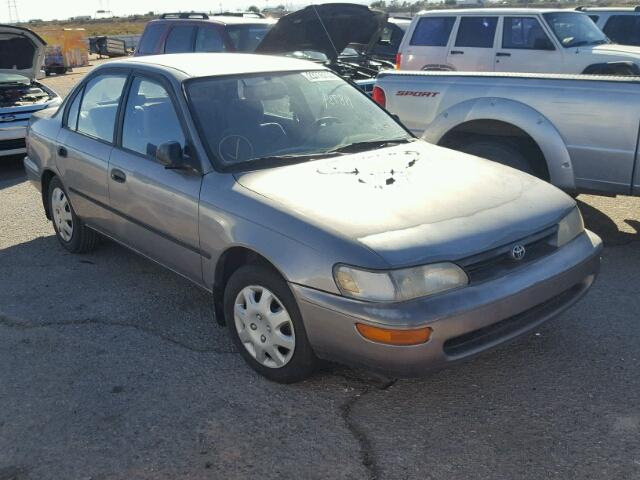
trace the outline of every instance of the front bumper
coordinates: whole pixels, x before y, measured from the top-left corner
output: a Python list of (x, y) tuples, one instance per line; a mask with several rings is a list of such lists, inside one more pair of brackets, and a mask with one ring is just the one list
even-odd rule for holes
[(0, 126), (0, 157), (18, 155), (26, 153), (25, 139), (26, 135), (26, 131), (29, 119), (10, 122), (12, 123)]
[[(602, 245), (600, 238), (591, 232), (587, 231), (552, 254), (514, 270), (504, 276), (432, 297), (394, 304), (381, 304), (359, 301), (293, 284), (292, 289), (297, 299), (309, 340), (319, 357), (398, 376), (419, 376), (433, 369), (470, 357), (525, 333), (557, 315), (581, 298), (593, 283), (599, 270)], [(428, 343), (412, 346), (394, 346), (371, 342), (362, 337), (355, 328), (356, 322), (390, 328), (412, 328), (428, 326), (433, 329)]]

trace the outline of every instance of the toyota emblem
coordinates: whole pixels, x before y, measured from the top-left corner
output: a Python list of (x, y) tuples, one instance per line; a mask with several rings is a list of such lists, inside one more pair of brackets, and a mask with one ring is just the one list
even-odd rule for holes
[(510, 252), (510, 256), (513, 260), (517, 261), (521, 261), (525, 256), (526, 254), (526, 250), (524, 246), (519, 244), (513, 246)]

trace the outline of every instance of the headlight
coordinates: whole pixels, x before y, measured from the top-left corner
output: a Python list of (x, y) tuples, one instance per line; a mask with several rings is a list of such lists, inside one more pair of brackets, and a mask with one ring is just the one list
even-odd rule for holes
[(584, 231), (584, 225), (582, 216), (578, 208), (576, 206), (572, 211), (561, 220), (558, 225), (557, 245), (559, 248), (572, 240)]
[(337, 285), (343, 295), (363, 300), (383, 302), (400, 301), (426, 296), (463, 286), (468, 285), (468, 277), (462, 269), (453, 263), (440, 263), (404, 269), (387, 271), (368, 271), (344, 265), (337, 265), (334, 270), (334, 276)]

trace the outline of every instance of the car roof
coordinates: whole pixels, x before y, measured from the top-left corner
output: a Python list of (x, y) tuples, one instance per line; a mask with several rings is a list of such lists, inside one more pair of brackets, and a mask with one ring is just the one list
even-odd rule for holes
[(224, 25), (235, 25), (239, 24), (248, 25), (253, 25), (257, 24), (264, 25), (270, 25), (276, 22), (275, 20), (250, 17), (228, 16), (219, 15), (221, 16), (212, 16), (208, 18), (176, 18), (170, 17), (151, 20), (149, 23), (179, 23), (183, 22), (214, 23)]
[(159, 67), (163, 69), (175, 69), (190, 77), (202, 77), (275, 72), (321, 70), (328, 70), (323, 66), (313, 62), (281, 56), (260, 55), (239, 53), (181, 53), (133, 57), (122, 60), (114, 61), (103, 64), (100, 68), (123, 67), (132, 67), (138, 65)]
[(517, 14), (538, 14), (547, 13), (570, 12), (581, 13), (574, 10), (568, 9), (546, 8), (474, 8), (470, 9), (452, 9), (434, 10), (422, 11), (418, 13), (419, 16), (438, 15), (473, 15), (480, 16), (484, 15)]
[(640, 9), (637, 7), (580, 7), (579, 11), (586, 12), (598, 12), (602, 13), (611, 12), (640, 13)]

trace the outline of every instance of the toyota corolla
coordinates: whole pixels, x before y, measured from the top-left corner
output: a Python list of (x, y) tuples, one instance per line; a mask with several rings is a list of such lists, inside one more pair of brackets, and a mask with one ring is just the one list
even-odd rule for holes
[(182, 275), (211, 294), (218, 322), (227, 324), (234, 344), (251, 367), (272, 380), (289, 383), (308, 377), (322, 358), (402, 376), (414, 376), (471, 356), (534, 329), (578, 300), (591, 286), (599, 270), (601, 239), (585, 229), (576, 202), (555, 187), (514, 169), (417, 140), (389, 114), (353, 86), (320, 65), (289, 58), (232, 54), (182, 54), (133, 58), (99, 66), (79, 83), (60, 108), (36, 113), (31, 123), (25, 168), (42, 195), (44, 209), (63, 248), (78, 254), (94, 248), (98, 234), (110, 238)]

